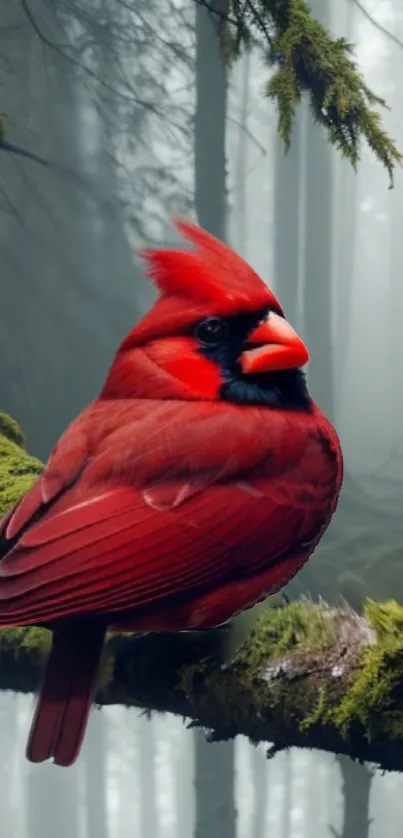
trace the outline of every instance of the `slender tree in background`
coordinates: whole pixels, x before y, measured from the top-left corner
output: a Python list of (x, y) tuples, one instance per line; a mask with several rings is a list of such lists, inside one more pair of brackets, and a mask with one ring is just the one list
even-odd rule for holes
[(25, 822), (24, 838), (79, 838), (83, 837), (82, 824), (82, 804), (79, 793), (81, 787), (82, 765), (78, 763), (66, 777), (50, 763), (39, 766), (28, 767), (25, 776), (24, 804)]
[[(247, 198), (248, 196), (247, 169), (248, 133), (248, 111), (250, 99), (251, 67), (251, 56), (248, 51), (240, 62), (240, 79), (239, 102), (238, 133), (234, 158), (234, 192), (233, 211), (235, 218), (234, 229), (234, 246), (247, 260), (248, 256), (248, 219), (249, 219)], [(252, 832), (253, 838), (265, 838), (265, 820), (266, 816), (268, 764), (266, 756), (263, 750), (257, 747), (251, 747), (250, 752), (253, 793)], [(246, 624), (252, 626), (255, 618), (253, 608), (246, 617)], [(256, 609), (256, 619), (258, 615), (258, 609)]]
[(240, 81), (241, 87), (240, 94), (238, 131), (237, 144), (234, 165), (234, 188), (235, 196), (233, 209), (235, 217), (234, 231), (235, 235), (235, 244), (241, 254), (247, 259), (248, 228), (247, 183), (246, 173), (247, 169), (247, 150), (248, 144), (247, 127), (248, 107), (250, 91), (250, 72), (251, 56), (249, 52), (240, 61), (241, 77)]
[[(322, 838), (318, 828), (319, 821), (318, 816), (318, 775), (319, 759), (320, 753), (314, 752), (309, 755), (309, 759), (305, 768), (304, 784), (303, 788), (304, 810), (304, 817), (303, 830), (305, 838), (311, 838), (312, 835), (318, 835), (318, 838)], [(322, 837), (325, 838), (325, 833)]]
[(99, 838), (108, 838), (109, 834), (108, 825), (107, 800), (107, 776), (106, 757), (107, 753), (106, 730), (106, 717), (103, 711), (93, 711), (89, 720), (87, 736), (83, 748), (83, 765), (84, 773), (86, 838), (94, 837)]
[[(293, 170), (289, 170), (288, 195), (292, 196), (293, 182), (295, 177), (295, 190), (302, 189), (302, 176), (299, 168), (302, 155), (304, 195), (299, 200), (297, 191), (295, 204), (291, 214), (290, 240), (287, 247), (286, 235), (283, 231), (283, 250), (289, 262), (284, 268), (292, 273), (284, 280), (288, 291), (290, 308), (294, 297), (294, 316), (298, 323), (297, 300), (297, 281), (299, 270), (299, 255), (302, 250), (303, 266), (303, 307), (302, 332), (309, 348), (311, 360), (308, 371), (309, 386), (312, 395), (326, 415), (332, 417), (334, 413), (334, 388), (332, 330), (332, 271), (333, 197), (333, 166), (332, 153), (323, 131), (314, 121), (306, 105), (304, 105), (297, 124), (298, 135)], [(311, 0), (310, 5), (313, 13), (326, 26), (330, 25), (331, 0)], [(315, 567), (305, 569), (301, 580), (297, 580), (297, 586), (310, 591), (315, 590)], [(311, 830), (317, 830), (319, 823), (317, 806), (310, 813)], [(301, 231), (297, 209), (303, 207), (303, 226)], [(291, 770), (289, 766), (284, 782), (291, 783)], [(283, 825), (283, 838), (287, 838), (288, 825)], [(282, 225), (286, 226), (287, 216), (284, 210)], [(313, 753), (312, 760), (318, 760), (320, 755)], [(284, 299), (285, 313), (290, 316)], [(303, 236), (302, 247), (299, 235)], [(285, 195), (280, 200), (285, 201)]]
[(302, 114), (300, 110), (296, 116), (292, 135), (291, 148), (286, 156), (283, 143), (278, 135), (275, 140), (274, 171), (274, 268), (273, 273), (275, 286), (278, 291), (286, 316), (295, 327), (299, 328), (301, 316), (299, 308), (299, 285), (301, 254), (301, 188), (302, 184), (301, 163)]
[[(210, 13), (203, 7), (196, 5), (196, 104), (194, 124), (194, 155), (195, 159), (194, 196), (196, 211), (200, 225), (222, 239), (226, 241), (227, 209), (225, 138), (226, 136), (227, 92), (228, 81), (220, 46), (220, 17)], [(227, 10), (227, 0), (216, 0), (215, 6), (220, 13), (225, 14)]]
[(181, 733), (175, 761), (175, 790), (176, 830), (175, 835), (185, 838), (189, 838), (193, 835), (195, 818), (194, 793), (193, 779), (195, 764), (194, 753), (195, 737), (190, 732), (185, 729)]
[(252, 776), (253, 796), (252, 833), (251, 838), (267, 838), (266, 825), (266, 817), (267, 803), (269, 764), (265, 753), (261, 748), (255, 747), (251, 751), (251, 762)]
[[(334, 414), (334, 391), (332, 329), (332, 268), (332, 202), (333, 178), (331, 149), (322, 131), (308, 115), (305, 148), (305, 246), (304, 271), (304, 324), (303, 333), (309, 347), (311, 361), (308, 374), (310, 392), (326, 415), (332, 418)], [(313, 12), (327, 27), (330, 23), (330, 0), (311, 0), (310, 5)]]
[(339, 838), (368, 838), (371, 821), (369, 817), (369, 813), (371, 782), (373, 774), (367, 766), (354, 762), (347, 757), (338, 757), (342, 778), (342, 788), (344, 799), (344, 806), (343, 829)]
[[(98, 185), (100, 206), (95, 218), (93, 234), (96, 239), (96, 251), (93, 261), (96, 266), (96, 286), (106, 297), (113, 310), (123, 309), (130, 293), (140, 316), (148, 303), (133, 291), (142, 282), (138, 264), (133, 262), (125, 229), (125, 222), (122, 204), (120, 200), (119, 165), (119, 144), (121, 140), (121, 122), (125, 119), (121, 101), (113, 84), (121, 59), (121, 46), (119, 38), (112, 34), (117, 30), (124, 29), (127, 24), (125, 7), (118, 3), (112, 7), (108, 0), (100, 0), (103, 25), (98, 30), (98, 35), (93, 48), (93, 62), (97, 74), (95, 103), (99, 106), (92, 109), (95, 140), (91, 157), (87, 162), (87, 172), (92, 164), (92, 181)], [(142, 123), (140, 111), (134, 111), (131, 122), (131, 133), (134, 139), (141, 136)], [(139, 87), (144, 66), (138, 45), (134, 39), (131, 52), (139, 67)], [(102, 85), (102, 80), (111, 80), (111, 89)], [(87, 91), (87, 102), (91, 106), (91, 94)]]
[(196, 813), (195, 838), (234, 838), (236, 831), (236, 814), (234, 798), (234, 742), (208, 744), (203, 731), (195, 731), (195, 799)]
[(0, 809), (2, 825), (1, 830), (6, 835), (15, 834), (21, 826), (20, 819), (21, 808), (17, 797), (18, 793), (15, 788), (16, 780), (15, 764), (18, 718), (18, 697), (11, 693), (4, 693), (0, 698), (0, 721), (2, 756), (0, 764)]
[[(213, 16), (204, 7), (196, 6), (196, 103), (194, 148), (195, 152), (195, 207), (199, 224), (225, 242), (227, 230), (226, 157), (225, 152), (227, 94), (227, 77), (220, 49), (219, 32), (219, 16)], [(195, 838), (233, 838), (235, 833), (234, 772), (234, 742), (207, 744), (204, 731), (195, 731), (195, 769), (196, 819)], [(221, 0), (216, 9), (225, 14), (227, 7), (226, 0)]]
[(155, 732), (152, 714), (141, 717), (139, 725), (139, 760), (141, 773), (140, 780), (141, 785), (140, 804), (140, 832), (141, 838), (158, 838), (159, 834), (159, 826), (156, 793), (155, 760)]
[[(335, 413), (335, 389), (332, 309), (333, 203), (334, 173), (332, 151), (321, 130), (309, 116), (305, 149), (305, 175), (306, 181), (305, 220), (304, 311), (304, 335), (310, 348), (311, 362), (308, 375), (310, 389), (313, 396), (327, 415), (333, 418)], [(348, 211), (350, 215), (348, 230), (344, 225), (340, 231), (343, 250), (347, 251), (353, 248), (354, 225), (352, 219), (356, 212), (354, 189), (350, 189), (346, 195), (339, 195), (345, 209), (344, 223), (348, 222)], [(351, 253), (347, 253), (339, 267), (339, 271), (346, 271), (341, 284), (337, 291), (339, 304), (337, 326), (342, 315), (342, 307), (349, 305), (352, 286), (353, 261)], [(331, 26), (331, 0), (310, 0), (311, 9), (324, 25)], [(343, 787), (345, 815), (355, 808), (355, 786), (345, 782)], [(360, 766), (355, 774), (360, 776), (360, 783), (369, 798), (371, 776), (364, 766), (360, 775)], [(359, 821), (360, 835), (367, 836), (368, 825), (367, 810), (356, 813), (357, 829)], [(343, 183), (353, 183), (353, 175), (349, 171)], [(348, 325), (341, 337), (341, 344), (348, 339)], [(348, 310), (343, 312), (344, 323), (349, 320)], [(350, 833), (343, 831), (343, 838), (350, 838)], [(343, 231), (348, 238), (343, 238)]]
[[(133, 838), (133, 836), (141, 836), (140, 829), (140, 796), (142, 791), (141, 786), (141, 768), (139, 756), (139, 712), (133, 709), (120, 708), (109, 719), (108, 727), (110, 732), (108, 753), (112, 757), (108, 764), (108, 780), (111, 775), (111, 760), (116, 759), (116, 767), (113, 779), (117, 793), (117, 810), (116, 817), (113, 822), (113, 832), (114, 838)], [(113, 747), (114, 743), (118, 743), (118, 747)]]
[(280, 832), (281, 838), (291, 838), (291, 819), (293, 800), (293, 771), (292, 750), (288, 749), (282, 754), (281, 766), (283, 770), (283, 797), (281, 809)]
[[(403, 399), (401, 386), (395, 392), (396, 371), (399, 375), (401, 351), (399, 347), (401, 340), (401, 326), (403, 314), (403, 288), (402, 284), (403, 266), (402, 229), (403, 207), (403, 180), (402, 173), (398, 172), (398, 187), (390, 197), (389, 207), (390, 241), (390, 281), (389, 310), (390, 334), (388, 367), (389, 371), (389, 386), (394, 395), (394, 401), (390, 409), (396, 411), (400, 417), (403, 411)], [(389, 75), (393, 84), (391, 99), (391, 121), (393, 133), (401, 141), (403, 134), (402, 95), (400, 81), (403, 66), (402, 53), (396, 44), (392, 43), (387, 47), (390, 51), (390, 68)], [(399, 0), (394, 0), (393, 5), (394, 24), (393, 30), (399, 40), (403, 40), (403, 7)]]
[[(335, 170), (335, 221), (337, 245), (333, 250), (333, 256), (335, 281), (336, 335), (338, 349), (336, 361), (335, 393), (336, 413), (338, 401), (342, 397), (349, 343), (353, 319), (352, 312), (352, 301), (354, 278), (355, 244), (357, 223), (358, 173), (354, 172), (346, 160), (337, 158), (334, 162)], [(351, 0), (345, 0), (344, 3), (334, 4), (334, 12), (340, 14), (341, 20), (341, 33), (349, 42), (353, 42), (356, 35), (355, 27), (357, 7)]]

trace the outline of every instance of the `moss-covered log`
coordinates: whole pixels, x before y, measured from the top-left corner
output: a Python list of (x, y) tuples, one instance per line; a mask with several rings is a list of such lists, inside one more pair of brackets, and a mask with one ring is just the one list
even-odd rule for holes
[[(322, 749), (376, 763), (386, 769), (403, 770), (403, 608), (393, 601), (383, 604), (367, 601), (364, 615), (298, 600), (285, 608), (269, 608), (262, 615), (248, 641), (241, 648), (231, 666), (221, 669), (216, 657), (220, 632), (191, 633), (180, 635), (111, 635), (106, 644), (97, 697), (98, 703), (132, 705), (178, 714), (211, 731), (214, 739), (226, 739), (242, 733), (255, 742), (265, 741), (274, 743), (276, 748), (296, 746)], [(16, 628), (0, 631), (0, 689), (28, 693), (38, 689), (50, 644), (50, 633), (36, 628)], [(0, 514), (4, 513), (33, 482), (44, 467), (25, 451), (23, 435), (14, 421), (0, 413)]]

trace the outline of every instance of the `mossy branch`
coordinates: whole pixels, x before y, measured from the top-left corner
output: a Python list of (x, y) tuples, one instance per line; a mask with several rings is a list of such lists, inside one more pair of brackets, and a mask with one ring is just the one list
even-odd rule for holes
[[(179, 715), (190, 720), (190, 726), (201, 726), (208, 731), (211, 741), (226, 740), (242, 733), (253, 742), (271, 742), (276, 750), (292, 746), (316, 748), (376, 764), (386, 770), (403, 771), (403, 608), (392, 601), (383, 605), (367, 602), (365, 620), (350, 612), (298, 601), (284, 608), (267, 610), (260, 619), (253, 633), (231, 666), (223, 670), (215, 660), (217, 632), (143, 636), (123, 635), (110, 636), (106, 645), (96, 701), (100, 705), (136, 706)], [(27, 693), (38, 689), (50, 642), (49, 633), (38, 629), (5, 629), (0, 634), (0, 689)]]
[[(388, 172), (392, 188), (394, 168), (403, 161), (402, 154), (383, 128), (378, 108), (386, 106), (385, 100), (370, 90), (352, 57), (353, 47), (343, 38), (335, 38), (312, 14), (308, 3), (303, 0), (229, 0), (227, 17), (220, 16), (224, 58), (230, 63), (254, 44), (263, 47), (268, 66), (275, 69), (266, 85), (266, 95), (276, 103), (278, 114), (278, 130), (287, 151), (290, 145), (295, 111), (305, 93), (308, 97), (311, 112), (315, 121), (326, 128), (330, 141), (355, 168), (360, 160), (362, 143), (364, 139)], [(218, 14), (214, 0), (195, 0), (211, 12)]]
[[(100, 704), (122, 704), (178, 714), (209, 730), (212, 739), (223, 740), (242, 733), (254, 742), (273, 742), (276, 749), (292, 746), (317, 748), (372, 762), (386, 769), (403, 771), (403, 607), (392, 601), (382, 604), (367, 600), (364, 618), (350, 611), (298, 600), (285, 608), (270, 608), (263, 612), (254, 630), (229, 667), (222, 669), (218, 659), (222, 641), (222, 631), (173, 635), (110, 635), (106, 644), (96, 700)], [(0, 689), (28, 693), (38, 688), (50, 646), (50, 633), (39, 628), (13, 628), (0, 631)], [(0, 514), (4, 513), (34, 481), (44, 467), (25, 451), (23, 434), (13, 420), (0, 412)]]

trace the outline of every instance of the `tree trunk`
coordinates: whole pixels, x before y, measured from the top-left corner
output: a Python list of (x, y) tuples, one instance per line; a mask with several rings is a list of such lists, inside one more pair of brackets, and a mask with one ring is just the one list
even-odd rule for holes
[(266, 755), (261, 749), (256, 747), (252, 751), (251, 756), (252, 778), (254, 797), (253, 819), (252, 826), (252, 838), (268, 838), (266, 827), (267, 778), (268, 772), (268, 763)]
[(50, 762), (39, 765), (30, 765), (25, 775), (25, 796), (24, 803), (25, 825), (25, 838), (73, 838), (79, 838), (82, 834), (82, 813), (79, 792), (82, 764), (78, 763), (65, 772), (58, 770)]
[(21, 815), (21, 807), (19, 803), (19, 791), (16, 785), (18, 776), (16, 769), (20, 764), (18, 750), (18, 701), (17, 696), (10, 693), (3, 693), (0, 697), (0, 723), (2, 756), (0, 764), (0, 797), (1, 833), (8, 837), (17, 834)]
[(274, 197), (274, 218), (275, 222), (274, 233), (274, 278), (276, 289), (287, 319), (297, 328), (300, 324), (300, 312), (299, 297), (301, 266), (301, 144), (302, 127), (301, 108), (296, 115), (290, 151), (285, 155), (283, 142), (277, 135), (275, 141), (274, 176), (275, 180)]
[(140, 718), (139, 732), (140, 774), (141, 793), (140, 796), (140, 832), (141, 838), (158, 838), (159, 832), (159, 824), (156, 794), (155, 761), (155, 739), (154, 724), (152, 716)]
[(368, 767), (355, 763), (347, 757), (339, 757), (338, 759), (342, 776), (342, 786), (345, 804), (344, 811), (343, 829), (341, 834), (341, 838), (368, 838), (371, 821), (369, 815), (370, 796), (372, 777), (372, 772)]
[(248, 51), (243, 58), (241, 66), (241, 84), (238, 140), (235, 158), (235, 170), (234, 174), (235, 186), (235, 242), (238, 252), (247, 260), (248, 236), (248, 219), (247, 196), (246, 168), (247, 162), (247, 116), (250, 80), (250, 54)]
[(195, 797), (194, 793), (195, 785), (194, 781), (195, 767), (195, 756), (194, 752), (195, 738), (188, 731), (184, 730), (181, 734), (177, 757), (175, 765), (175, 779), (176, 803), (175, 810), (177, 822), (176, 835), (185, 838), (190, 838), (194, 834), (195, 814)]
[(195, 771), (196, 815), (195, 838), (234, 838), (236, 831), (236, 815), (234, 803), (234, 752), (233, 743), (217, 743), (211, 744), (207, 742), (203, 731), (195, 731)]
[[(354, 280), (355, 246), (357, 219), (358, 174), (354, 171), (348, 161), (341, 159), (336, 161), (337, 182), (335, 186), (336, 196), (336, 229), (337, 245), (334, 249), (334, 254), (336, 285), (335, 292), (336, 314), (336, 327), (335, 332), (337, 344), (336, 368), (337, 372), (335, 391), (336, 405), (342, 396), (353, 316), (352, 306)], [(355, 31), (356, 6), (350, 0), (346, 0), (347, 12), (342, 34), (350, 42), (354, 41)]]
[[(226, 162), (225, 152), (227, 93), (227, 76), (220, 49), (219, 34), (219, 17), (210, 13), (204, 8), (196, 4), (196, 104), (194, 145), (195, 149), (195, 206), (199, 224), (213, 234), (225, 241), (227, 222)], [(203, 733), (197, 732), (195, 736), (195, 791), (196, 797), (195, 838), (234, 838), (236, 830), (236, 818), (234, 798), (234, 742), (207, 745)], [(216, 0), (216, 6), (222, 12), (227, 11), (227, 0)]]
[[(225, 137), (227, 101), (227, 75), (221, 54), (219, 38), (219, 17), (209, 13), (206, 9), (196, 4), (196, 106), (194, 130), (195, 174), (195, 207), (200, 225), (222, 239), (226, 240), (227, 208)], [(227, 7), (227, 0), (216, 0), (215, 6), (224, 13)]]
[[(306, 177), (305, 226), (304, 303), (304, 326), (303, 333), (309, 348), (311, 361), (308, 374), (309, 388), (312, 396), (329, 418), (334, 416), (333, 356), (332, 333), (332, 196), (333, 184), (331, 148), (327, 142), (323, 131), (314, 123), (312, 115), (308, 115), (305, 157)], [(314, 14), (327, 26), (330, 19), (330, 6), (328, 0), (311, 0), (310, 5)]]
[(83, 751), (85, 780), (85, 808), (86, 838), (108, 838), (109, 833), (108, 828), (106, 753), (105, 725), (106, 721), (105, 714), (100, 711), (93, 711), (90, 717)]
[[(403, 395), (401, 386), (396, 386), (396, 381), (400, 380), (401, 366), (401, 327), (403, 315), (403, 287), (402, 283), (403, 265), (402, 228), (403, 206), (403, 177), (401, 171), (397, 171), (396, 188), (390, 196), (389, 204), (390, 244), (390, 270), (389, 311), (386, 315), (389, 323), (387, 371), (390, 391), (393, 395), (390, 401), (390, 421), (387, 427), (396, 428), (396, 417), (399, 417), (397, 424), (398, 445), (401, 441), (401, 417), (403, 413)], [(395, 46), (391, 45), (390, 75), (395, 81), (393, 92), (390, 98), (392, 131), (401, 145), (403, 138), (403, 123), (401, 103), (401, 86), (400, 81), (403, 65), (401, 52)], [(394, 17), (393, 33), (401, 40), (403, 36), (403, 10), (401, 4), (395, 0), (393, 5)]]
[(293, 776), (292, 753), (288, 748), (283, 755), (283, 781), (284, 795), (282, 804), (281, 819), (281, 838), (290, 838), (291, 834), (291, 817), (293, 801)]

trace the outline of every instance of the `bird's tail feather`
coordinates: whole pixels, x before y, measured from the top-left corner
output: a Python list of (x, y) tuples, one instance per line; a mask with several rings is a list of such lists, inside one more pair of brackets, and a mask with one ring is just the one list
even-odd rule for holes
[(56, 765), (70, 766), (78, 756), (83, 739), (93, 699), (105, 633), (104, 626), (87, 625), (81, 633), (78, 628), (58, 630), (54, 633), (52, 647), (40, 695), (36, 707), (27, 744), (26, 755), (31, 762), (42, 762), (52, 757)]

